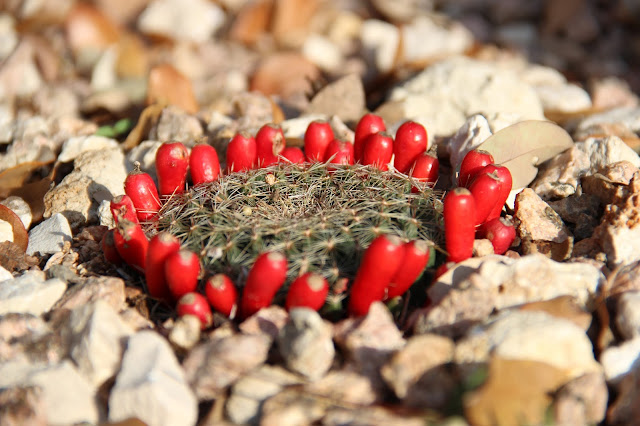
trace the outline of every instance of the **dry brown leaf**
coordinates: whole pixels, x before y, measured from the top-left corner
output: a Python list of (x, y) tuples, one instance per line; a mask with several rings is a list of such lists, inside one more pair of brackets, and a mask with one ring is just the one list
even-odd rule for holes
[(140, 115), (137, 123), (128, 135), (122, 146), (124, 150), (129, 150), (133, 148), (146, 138), (151, 128), (157, 121), (166, 105), (162, 104), (152, 104), (144, 109)]
[(123, 35), (118, 46), (118, 56), (116, 64), (116, 71), (119, 76), (125, 78), (141, 78), (146, 77), (149, 66), (149, 61), (147, 49), (139, 36), (131, 33), (128, 33)]
[(267, 95), (279, 95), (285, 98), (298, 93), (306, 93), (310, 92), (311, 86), (310, 81), (317, 79), (320, 75), (318, 68), (299, 53), (291, 52), (280, 52), (265, 57), (258, 66), (254, 74), (251, 79), (251, 90), (255, 90)]
[(298, 47), (305, 39), (310, 30), (310, 23), (319, 5), (317, 0), (280, 0), (275, 3), (275, 6), (272, 23), (272, 32), (276, 40), (281, 44), (287, 46)]
[(564, 372), (550, 365), (538, 361), (507, 359), (492, 356), (489, 366), (489, 375), (487, 381), (477, 390), (472, 392), (465, 397), (464, 406), (466, 419), (473, 425), (482, 426), (507, 426), (531, 424), (542, 424), (545, 419), (545, 414), (552, 401), (550, 394), (569, 379)]
[(0, 204), (0, 220), (3, 220), (7, 222), (11, 225), (13, 233), (13, 241), (22, 251), (24, 253), (26, 252), (28, 244), (28, 234), (21, 220), (12, 210), (5, 206)]
[(230, 39), (249, 45), (253, 45), (267, 32), (271, 17), (273, 6), (273, 0), (258, 0), (247, 2), (238, 13), (233, 22), (230, 31)]
[(529, 311), (540, 311), (545, 312), (555, 317), (566, 319), (572, 322), (585, 331), (589, 328), (592, 318), (591, 314), (582, 309), (578, 304), (575, 298), (571, 296), (566, 295), (564, 296), (560, 296), (550, 300), (528, 303), (519, 307), (520, 310)]
[(270, 98), (269, 99), (269, 100), (271, 104), (272, 111), (273, 123), (278, 124), (285, 120), (285, 115), (280, 106)]
[(10, 195), (14, 195), (19, 197), (29, 204), (32, 215), (32, 222), (39, 222), (43, 217), (45, 208), (44, 203), (44, 197), (51, 187), (53, 181), (51, 177), (47, 177), (27, 184), (13, 190)]
[(162, 64), (152, 68), (149, 74), (146, 103), (149, 105), (157, 103), (164, 104), (169, 104), (177, 106), (189, 113), (196, 113), (199, 108), (192, 86), (191, 81), (170, 64)]
[(119, 41), (120, 31), (114, 23), (100, 11), (90, 4), (78, 1), (67, 17), (66, 24), (66, 32), (68, 41), (74, 53), (77, 54), (83, 49), (87, 48), (94, 49), (103, 49)]
[(52, 162), (25, 162), (5, 170), (0, 173), (0, 198), (5, 198), (12, 194), (12, 191), (23, 186), (32, 176), (35, 171), (51, 163)]
[(491, 152), (496, 164), (508, 167), (512, 175), (514, 189), (526, 187), (536, 176), (538, 171), (536, 166), (552, 158), (556, 155), (573, 146), (573, 141), (570, 135), (561, 127), (553, 123), (545, 121), (530, 120), (520, 122), (507, 127), (495, 133), (477, 148)]

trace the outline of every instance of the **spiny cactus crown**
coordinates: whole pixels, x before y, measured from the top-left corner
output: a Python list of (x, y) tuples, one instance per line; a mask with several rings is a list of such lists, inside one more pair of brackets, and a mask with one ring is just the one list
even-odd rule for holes
[(268, 250), (277, 250), (285, 254), (289, 262), (288, 282), (306, 271), (316, 271), (333, 283), (340, 277), (354, 277), (361, 253), (375, 237), (381, 234), (395, 234), (407, 241), (420, 238), (438, 244), (442, 241), (441, 211), (439, 198), (430, 188), (423, 185), (417, 193), (410, 192), (417, 182), (407, 176), (366, 166), (342, 166), (319, 163), (300, 165), (281, 163), (273, 166), (227, 175), (212, 183), (194, 187), (182, 194), (174, 196), (165, 203), (159, 215), (158, 230), (166, 230), (177, 236), (183, 245), (201, 255), (203, 266), (211, 273), (224, 272), (241, 284), (246, 274), (259, 254)]

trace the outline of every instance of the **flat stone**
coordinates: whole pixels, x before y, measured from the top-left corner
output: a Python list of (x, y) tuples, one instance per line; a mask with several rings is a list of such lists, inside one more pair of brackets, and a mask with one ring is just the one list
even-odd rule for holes
[(70, 242), (72, 239), (72, 233), (70, 225), (66, 217), (60, 213), (56, 213), (49, 218), (32, 229), (29, 233), (29, 240), (26, 254), (33, 255), (37, 253), (43, 254), (53, 254), (61, 251), (65, 242)]
[(125, 298), (125, 283), (121, 278), (105, 276), (90, 277), (75, 285), (69, 288), (55, 306), (57, 308), (73, 310), (77, 308), (100, 300), (106, 302), (118, 313), (126, 307)]
[(119, 144), (115, 139), (94, 135), (89, 136), (83, 136), (73, 137), (64, 142), (61, 153), (58, 157), (58, 161), (63, 162), (67, 162), (72, 161), (82, 153), (88, 151), (118, 148)]
[(294, 308), (289, 313), (289, 320), (278, 336), (278, 348), (284, 358), (287, 368), (312, 380), (316, 380), (322, 377), (329, 369), (333, 363), (335, 352), (332, 337), (332, 328), (331, 324), (323, 320), (315, 310), (304, 308)]
[(225, 22), (225, 14), (221, 7), (213, 3), (202, 0), (161, 0), (149, 4), (139, 17), (137, 24), (140, 31), (147, 34), (164, 36), (176, 40), (199, 43), (207, 42), (213, 35)]
[(311, 114), (309, 115), (304, 115), (297, 117), (285, 120), (280, 125), (286, 138), (303, 139), (307, 128), (310, 123), (316, 120), (328, 120), (328, 116), (323, 114)]
[(176, 141), (180, 141), (188, 147), (191, 147), (204, 136), (203, 127), (198, 118), (190, 114), (175, 106), (169, 106), (163, 109), (157, 122), (149, 131), (149, 139), (167, 142)]
[(374, 388), (371, 380), (363, 375), (347, 369), (331, 371), (321, 379), (310, 383), (305, 386), (305, 390), (314, 395), (318, 395), (351, 404), (362, 405), (370, 405), (380, 399), (380, 394), (378, 390)]
[(328, 72), (336, 72), (342, 64), (344, 59), (339, 47), (331, 40), (324, 36), (315, 33), (309, 35), (305, 40), (302, 48), (302, 52), (305, 57), (316, 65), (321, 69)]
[(59, 279), (55, 279), (45, 280), (44, 273), (37, 271), (26, 271), (21, 276), (0, 282), (0, 314), (11, 313), (29, 313), (35, 315), (39, 315), (49, 311), (56, 302), (63, 295), (68, 285), (63, 281)]
[(122, 362), (122, 366), (117, 376), (109, 397), (109, 422), (118, 422), (135, 417), (150, 425), (178, 425), (193, 426), (197, 419), (197, 400), (185, 380), (183, 372), (171, 348), (165, 339), (153, 331), (141, 331), (129, 338)]
[(620, 123), (630, 130), (634, 132), (640, 131), (640, 108), (636, 106), (626, 106), (607, 110), (600, 113), (590, 115), (584, 118), (577, 126), (575, 133), (577, 134), (583, 132), (591, 127), (607, 123), (609, 124)]
[(307, 110), (308, 114), (320, 114), (329, 116), (334, 115), (338, 117), (344, 122), (354, 122), (360, 119), (365, 109), (365, 97), (364, 88), (362, 82), (358, 76), (354, 74), (350, 74), (336, 81), (329, 84), (319, 91), (312, 99)]
[(127, 337), (133, 334), (134, 330), (121, 320), (117, 312), (106, 302), (101, 299), (96, 302), (79, 307), (71, 312), (68, 328), (71, 337), (70, 356), (78, 367), (79, 372), (96, 388), (100, 386), (108, 379), (114, 376), (119, 368)]
[(619, 383), (621, 379), (636, 367), (637, 361), (640, 356), (640, 337), (634, 337), (633, 339), (625, 341), (618, 346), (613, 346), (606, 349), (600, 354), (600, 362), (602, 365), (607, 382), (614, 384)]
[[(473, 37), (470, 31), (460, 23), (448, 19), (442, 15), (433, 15), (420, 14), (412, 19), (410, 23), (402, 26), (400, 39), (401, 43), (402, 61), (409, 64), (426, 62), (445, 57), (462, 54), (473, 45)], [(430, 40), (426, 44), (425, 40)]]

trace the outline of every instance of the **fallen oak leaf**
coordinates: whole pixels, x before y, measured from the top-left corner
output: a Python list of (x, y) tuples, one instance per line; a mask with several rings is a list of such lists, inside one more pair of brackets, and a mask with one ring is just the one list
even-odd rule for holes
[(6, 221), (11, 225), (13, 234), (13, 243), (19, 247), (23, 254), (26, 252), (28, 244), (28, 233), (23, 224), (20, 218), (10, 209), (4, 205), (0, 205), (0, 220)]
[(493, 156), (495, 164), (507, 167), (511, 173), (513, 181), (512, 188), (524, 188), (535, 179), (538, 171), (537, 166), (554, 157), (572, 146), (573, 141), (570, 135), (561, 127), (551, 122), (534, 120), (528, 120), (511, 125), (497, 132), (476, 148), (489, 152)]

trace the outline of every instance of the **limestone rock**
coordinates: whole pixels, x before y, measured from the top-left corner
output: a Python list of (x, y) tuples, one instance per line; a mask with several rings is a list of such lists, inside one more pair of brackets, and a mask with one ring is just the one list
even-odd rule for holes
[(31, 224), (33, 216), (29, 204), (21, 198), (16, 196), (10, 196), (0, 202), (0, 204), (4, 205), (10, 209), (20, 218), (23, 225), (28, 230)]
[(604, 420), (606, 413), (609, 394), (604, 377), (603, 373), (593, 372), (584, 375), (570, 381), (557, 391), (556, 397), (554, 403), (554, 416), (555, 424), (562, 426), (566, 426), (578, 424), (598, 424)]
[(169, 106), (164, 108), (156, 124), (149, 130), (149, 139), (167, 142), (180, 141), (188, 147), (191, 147), (204, 136), (203, 127), (198, 118), (185, 112), (177, 106)]
[(43, 254), (51, 254), (59, 252), (63, 249), (64, 243), (72, 241), (72, 233), (70, 225), (66, 217), (60, 213), (56, 213), (49, 218), (32, 229), (29, 233), (29, 240), (26, 254), (33, 255), (37, 253)]
[(621, 379), (636, 367), (637, 360), (640, 355), (640, 337), (635, 337), (624, 342), (618, 346), (613, 346), (606, 349), (600, 354), (600, 362), (602, 365), (607, 382), (615, 384), (620, 382)]
[(288, 319), (288, 314), (286, 310), (279, 306), (275, 305), (270, 306), (262, 309), (255, 314), (245, 320), (239, 325), (239, 329), (245, 334), (260, 335), (266, 336), (271, 340), (275, 340), (286, 323)]
[(177, 40), (200, 43), (207, 41), (225, 22), (225, 13), (217, 4), (201, 0), (190, 0), (186, 1), (176, 0), (162, 0), (150, 3), (138, 18), (138, 27), (143, 33), (163, 36)]
[(636, 337), (640, 337), (640, 291), (629, 291), (621, 294), (617, 301), (617, 305), (615, 323), (621, 335), (626, 339), (631, 339)]
[(368, 19), (363, 22), (360, 29), (360, 37), (363, 47), (363, 55), (369, 64), (374, 65), (377, 70), (382, 73), (391, 71), (395, 64), (401, 35), (399, 28), (391, 23), (375, 19)]
[(59, 308), (72, 310), (77, 308), (100, 300), (105, 302), (111, 306), (117, 313), (126, 307), (125, 300), (125, 286), (124, 282), (121, 278), (104, 276), (98, 277), (90, 277), (80, 283), (69, 288), (56, 304), (55, 308)]
[[(402, 61), (409, 64), (420, 63), (449, 56), (462, 54), (473, 45), (473, 37), (470, 31), (460, 23), (448, 19), (441, 15), (430, 15), (422, 14), (417, 16), (401, 28), (401, 43)], [(429, 40), (428, 44), (424, 40)]]
[(44, 273), (37, 271), (26, 271), (20, 276), (13, 279), (0, 282), (0, 315), (8, 313), (29, 313), (35, 315), (39, 315), (49, 311), (56, 302), (63, 294), (67, 288), (67, 284), (63, 281), (56, 278), (45, 281)]
[(94, 150), (113, 149), (117, 149), (119, 145), (115, 139), (94, 135), (89, 136), (83, 136), (73, 137), (64, 142), (61, 153), (58, 157), (58, 161), (63, 162), (68, 162), (73, 160), (78, 157), (81, 153)]
[(344, 122), (354, 122), (360, 119), (365, 109), (365, 97), (364, 88), (362, 82), (358, 76), (354, 74), (350, 74), (326, 86), (317, 93), (310, 102), (307, 113), (314, 114), (334, 115), (340, 118)]

